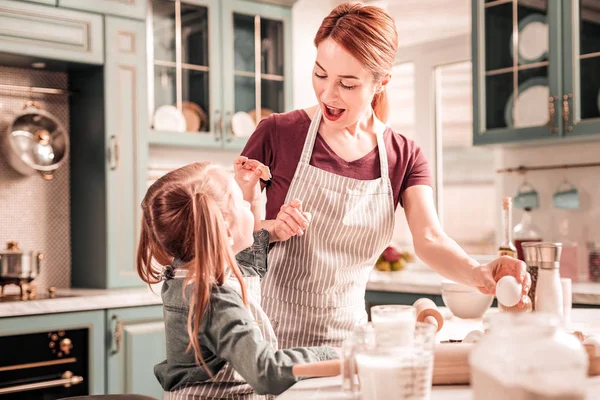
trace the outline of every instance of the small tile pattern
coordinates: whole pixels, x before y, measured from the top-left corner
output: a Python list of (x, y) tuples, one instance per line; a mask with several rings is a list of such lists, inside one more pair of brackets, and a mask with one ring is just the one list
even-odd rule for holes
[[(39, 292), (46, 291), (48, 286), (63, 288), (70, 288), (71, 251), (70, 236), (70, 212), (69, 163), (64, 163), (56, 172), (53, 180), (47, 182), (38, 174), (27, 176), (20, 175), (9, 165), (5, 156), (5, 148), (0, 153), (0, 247), (5, 248), (6, 241), (17, 241), (22, 251), (41, 251), (45, 255), (40, 274), (34, 281)], [(53, 115), (69, 133), (69, 110), (68, 95), (31, 94), (27, 92), (0, 89), (0, 134), (6, 137), (8, 126), (16, 114), (21, 111), (25, 102), (30, 99), (38, 102), (44, 110)], [(68, 89), (68, 73), (5, 67), (0, 67), (0, 84)], [(19, 289), (15, 285), (5, 287), (5, 293), (12, 293)]]

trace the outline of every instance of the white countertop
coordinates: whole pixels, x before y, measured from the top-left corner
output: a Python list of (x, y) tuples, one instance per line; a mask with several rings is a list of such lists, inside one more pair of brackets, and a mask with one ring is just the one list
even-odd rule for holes
[[(341, 391), (341, 376), (328, 378), (308, 379), (297, 383), (277, 398), (279, 400), (348, 400), (352, 398)], [(482, 319), (462, 320), (451, 315), (443, 306), (440, 310), (446, 319), (443, 329), (437, 334), (436, 339), (440, 341), (451, 339), (462, 339), (470, 331), (476, 329), (483, 330)], [(585, 334), (600, 333), (600, 309), (573, 309), (571, 316), (572, 322), (565, 328), (569, 331), (579, 330)], [(454, 386), (433, 386), (430, 400), (472, 400), (472, 393), (469, 385), (458, 385)], [(586, 400), (600, 400), (600, 376), (587, 379)], [(492, 308), (486, 313), (493, 313), (498, 312), (497, 308)]]
[(57, 313), (94, 310), (114, 308), (131, 307), (162, 304), (160, 293), (160, 285), (153, 288), (154, 292), (147, 287), (140, 288), (120, 289), (57, 289), (57, 295), (71, 296), (69, 297), (59, 297), (51, 299), (47, 299), (20, 301), (0, 302), (0, 318), (7, 317), (33, 315)]
[[(424, 266), (409, 266), (406, 270), (391, 272), (384, 272), (373, 269), (366, 290), (377, 291), (427, 294), (432, 295), (441, 295), (441, 283), (444, 278), (429, 268)], [(600, 305), (600, 283), (588, 282), (572, 282), (573, 300), (573, 304)]]

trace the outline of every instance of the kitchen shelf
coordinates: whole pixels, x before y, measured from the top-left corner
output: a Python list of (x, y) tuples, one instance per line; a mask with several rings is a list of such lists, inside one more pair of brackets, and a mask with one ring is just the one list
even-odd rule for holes
[(156, 145), (174, 147), (206, 148), (213, 149), (222, 149), (222, 145), (220, 139), (217, 141), (214, 136), (208, 133), (188, 132), (173, 132), (149, 130), (147, 138), (150, 145)]

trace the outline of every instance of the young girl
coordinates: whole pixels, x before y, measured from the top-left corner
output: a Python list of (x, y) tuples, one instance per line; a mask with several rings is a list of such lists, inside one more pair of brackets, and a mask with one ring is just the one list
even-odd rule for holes
[[(311, 347), (277, 350), (277, 342), (271, 325), (260, 305), (260, 277), (267, 271), (266, 253), (270, 238), (267, 231), (252, 232), (259, 226), (259, 163), (240, 156), (235, 162), (235, 181), (221, 167), (208, 163), (195, 163), (170, 172), (155, 182), (149, 189), (142, 203), (143, 215), (142, 230), (137, 259), (137, 270), (142, 279), (149, 284), (164, 280), (162, 290), (166, 335), (167, 359), (155, 367), (155, 373), (165, 392), (165, 399), (203, 399), (214, 398), (242, 399), (263, 398), (256, 394), (279, 394), (295, 383), (299, 377), (323, 374), (321, 361), (339, 358), (334, 349), (327, 347)], [(153, 266), (153, 260), (167, 266), (160, 271)], [(240, 263), (236, 262), (236, 252)]]

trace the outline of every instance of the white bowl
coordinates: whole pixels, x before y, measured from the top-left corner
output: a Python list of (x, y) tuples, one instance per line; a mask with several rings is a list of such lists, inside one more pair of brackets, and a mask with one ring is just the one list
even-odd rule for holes
[(490, 307), (494, 299), (494, 295), (487, 295), (480, 292), (475, 288), (449, 281), (443, 281), (441, 293), (444, 303), (456, 317), (466, 319), (481, 318)]

